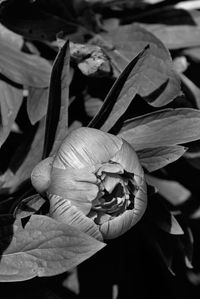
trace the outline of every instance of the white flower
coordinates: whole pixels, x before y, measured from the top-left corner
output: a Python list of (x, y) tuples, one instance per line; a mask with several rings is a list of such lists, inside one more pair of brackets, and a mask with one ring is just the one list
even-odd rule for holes
[(50, 201), (50, 210), (49, 215), (54, 218), (75, 227), (84, 232), (98, 239), (112, 239), (121, 235), (127, 231), (139, 221), (145, 212), (147, 201), (146, 185), (143, 170), (133, 147), (124, 140), (111, 134), (94, 129), (83, 127), (73, 131), (66, 137), (56, 155), (48, 158), (39, 163), (34, 169), (31, 177), (33, 186), (40, 193), (46, 193)]

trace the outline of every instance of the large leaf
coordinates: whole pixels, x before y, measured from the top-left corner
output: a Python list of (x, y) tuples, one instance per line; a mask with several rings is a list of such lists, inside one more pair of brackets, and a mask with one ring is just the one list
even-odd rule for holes
[(143, 26), (152, 33), (165, 44), (166, 47), (173, 50), (182, 48), (191, 47), (195, 47), (200, 45), (200, 27), (192, 25), (174, 25), (172, 26), (160, 24), (156, 25), (152, 25), (146, 24), (148, 25)]
[(171, 146), (167, 147), (168, 146), (164, 147), (150, 148), (151, 149), (146, 148), (137, 152), (137, 154), (143, 167), (147, 169), (150, 172), (157, 170), (177, 160), (178, 159), (185, 153), (186, 149), (182, 146)]
[(42, 119), (46, 114), (47, 113), (48, 95), (48, 88), (36, 88), (30, 87), (29, 90), (27, 101), (27, 111), (31, 124), (33, 124), (33, 125), (38, 121)]
[(66, 134), (67, 129), (68, 125), (68, 113), (69, 91), (69, 86), (71, 77), (70, 74), (70, 70), (69, 66), (70, 62), (70, 57), (69, 42), (67, 41), (60, 50), (54, 62), (53, 68), (52, 70), (49, 90), (49, 94), (47, 114), (46, 124), (44, 145), (43, 154), (43, 158), (47, 157), (56, 150), (59, 146), (61, 141)]
[(133, 59), (148, 43), (150, 46), (150, 54), (147, 60), (146, 60), (140, 73), (139, 80), (134, 84), (139, 84), (138, 90), (138, 94), (146, 100), (151, 106), (159, 107), (167, 104), (180, 94), (180, 81), (178, 76), (174, 70), (173, 71), (172, 61), (169, 53), (161, 41), (148, 31), (137, 24), (132, 24), (128, 25), (120, 26), (119, 27), (107, 33), (102, 34), (103, 39), (102, 46), (107, 54), (111, 59), (113, 66), (121, 72), (131, 59)]
[[(147, 18), (140, 21), (142, 22), (146, 23), (141, 25), (145, 27), (145, 28), (152, 33), (164, 43), (167, 48), (175, 50), (176, 49), (191, 47), (195, 47), (200, 45), (199, 39), (200, 35), (200, 14), (198, 10), (193, 10), (187, 11), (178, 6), (176, 7), (181, 9), (175, 9), (171, 6), (172, 7), (166, 7), (162, 10), (156, 11), (158, 12), (151, 16), (153, 20), (150, 25)], [(181, 3), (184, 5), (184, 2)]]
[(121, 137), (133, 145), (136, 150), (140, 150), (146, 148), (150, 148), (164, 146), (168, 146), (185, 143), (196, 140), (200, 139), (200, 111), (195, 109), (189, 108), (179, 108), (175, 109), (166, 109), (158, 111), (134, 118), (125, 122), (119, 135)]
[(136, 94), (138, 90), (141, 78), (140, 77), (140, 73), (144, 65), (144, 61), (149, 58), (149, 48), (148, 46), (142, 50), (127, 66), (116, 81), (107, 96), (101, 108), (97, 114), (88, 125), (90, 127), (100, 128), (104, 131), (109, 131), (117, 121), (119, 118), (126, 110), (131, 103)]
[(27, 54), (22, 52), (18, 49), (14, 48), (10, 43), (5, 42), (2, 38), (0, 41), (1, 45), (0, 57), (1, 73), (12, 81), (22, 85), (30, 86), (40, 88), (48, 87), (49, 85), (50, 74), (51, 70), (51, 66), (49, 62), (43, 58), (35, 55)]
[(22, 90), (15, 87), (5, 82), (0, 80), (0, 148), (8, 136), (11, 130), (20, 107), (22, 103), (23, 96), (22, 95)]
[(105, 244), (96, 240), (74, 228), (65, 224), (57, 222), (53, 219), (46, 216), (33, 215), (24, 227), (23, 222), (19, 218), (12, 224), (8, 216), (8, 222), (5, 215), (0, 227), (1, 240), (0, 249), (2, 254), (0, 264), (0, 281), (20, 281), (30, 279), (36, 276), (41, 276), (39, 277), (57, 275), (73, 268), (94, 254), (105, 246)]

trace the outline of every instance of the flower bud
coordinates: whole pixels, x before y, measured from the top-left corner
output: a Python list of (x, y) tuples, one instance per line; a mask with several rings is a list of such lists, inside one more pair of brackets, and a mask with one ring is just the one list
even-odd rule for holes
[(31, 176), (33, 186), (40, 193), (46, 193), (50, 201), (50, 207), (49, 216), (73, 226), (86, 233), (100, 240), (105, 239), (112, 239), (121, 235), (127, 231), (139, 221), (145, 212), (147, 201), (146, 185), (143, 170), (138, 159), (137, 155), (131, 145), (124, 140), (111, 134), (95, 129), (81, 127), (67, 135), (54, 157), (50, 157), (40, 162), (34, 169)]

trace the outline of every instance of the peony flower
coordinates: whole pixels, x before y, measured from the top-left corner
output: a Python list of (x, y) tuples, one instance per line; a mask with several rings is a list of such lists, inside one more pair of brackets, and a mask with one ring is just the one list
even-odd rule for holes
[(107, 239), (113, 239), (123, 234), (136, 224), (141, 218), (145, 211), (147, 203), (147, 198), (146, 185), (143, 170), (133, 147), (124, 140), (119, 137), (113, 135), (96, 129), (82, 127), (73, 131), (65, 138), (56, 154), (40, 162), (33, 170), (31, 177), (32, 183), (36, 190), (41, 194), (45, 193), (49, 199), (50, 205), (49, 216), (73, 226), (86, 233), (100, 240)]

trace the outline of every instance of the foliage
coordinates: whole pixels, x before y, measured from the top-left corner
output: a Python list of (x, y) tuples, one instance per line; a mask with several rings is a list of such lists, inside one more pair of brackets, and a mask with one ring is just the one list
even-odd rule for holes
[[(131, 298), (135, 296), (146, 298), (151, 295), (155, 298), (196, 297), (200, 279), (199, 234), (199, 187), (200, 91), (197, 75), (200, 58), (200, 22), (199, 1), (177, 1), (123, 0), (27, 1), (5, 0), (0, 2), (0, 141), (1, 164), (0, 169), (0, 231), (1, 239), (0, 282), (10, 281), (7, 285), (0, 284), (7, 298), (12, 298), (11, 289), (17, 290), (15, 298), (65, 298), (85, 298), (99, 298)], [(144, 170), (148, 186), (148, 206), (145, 214), (138, 224), (118, 239), (102, 243), (70, 226), (61, 223), (49, 217), (49, 204), (47, 198), (38, 194), (31, 184), (30, 177), (32, 170), (42, 159), (55, 154), (65, 136), (72, 130), (82, 126), (96, 128), (116, 135), (128, 141), (136, 151)]]

